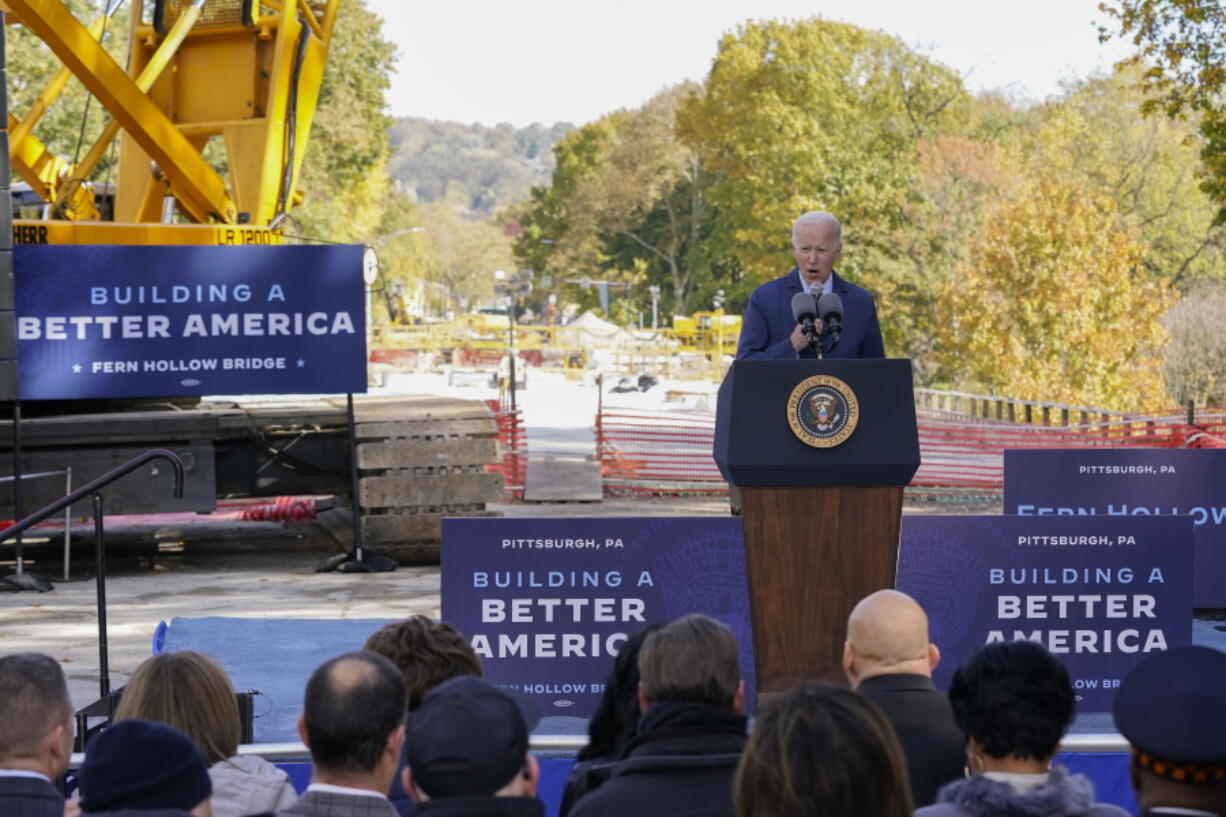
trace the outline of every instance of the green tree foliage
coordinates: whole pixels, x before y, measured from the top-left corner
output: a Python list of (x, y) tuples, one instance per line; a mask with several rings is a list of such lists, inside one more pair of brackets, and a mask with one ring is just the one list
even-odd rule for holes
[(841, 272), (879, 294), (888, 349), (906, 349), (905, 337), (893, 312), (907, 307), (905, 293), (896, 291), (913, 269), (893, 263), (897, 231), (905, 225), (904, 203), (911, 194), (917, 141), (952, 130), (963, 119), (967, 99), (959, 77), (948, 69), (912, 51), (895, 38), (841, 23), (815, 19), (792, 23), (774, 21), (747, 24), (722, 40), (703, 95), (694, 97), (678, 114), (681, 139), (699, 153), (715, 178), (709, 197), (717, 213), (718, 241), (748, 275), (732, 304), (743, 303), (743, 291), (791, 267), (788, 229), (796, 216), (812, 208), (837, 213), (846, 225)]
[(1139, 50), (1131, 62), (1144, 67), (1142, 85), (1148, 98), (1142, 106), (1144, 113), (1163, 112), (1171, 118), (1191, 118), (1198, 123), (1202, 139), (1203, 187), (1220, 207), (1217, 217), (1219, 223), (1226, 222), (1226, 9), (1219, 0), (1105, 0), (1099, 7), (1114, 19), (1114, 25), (1100, 29), (1103, 40), (1115, 36), (1130, 40)]
[(703, 96), (694, 98), (678, 115), (682, 140), (696, 148), (720, 178), (712, 194), (723, 207), (739, 259), (758, 283), (778, 273), (779, 249), (786, 250), (787, 234), (779, 229), (805, 210), (820, 207), (842, 214), (849, 225), (888, 224), (899, 219), (897, 193), (905, 188), (916, 139), (939, 131), (950, 105), (963, 97), (960, 79), (950, 71), (910, 51), (893, 37), (843, 24), (816, 19), (795, 23), (771, 22), (750, 24), (723, 38)]
[(1226, 406), (1226, 330), (1221, 317), (1226, 314), (1226, 289), (1219, 285), (1203, 285), (1185, 297), (1169, 311), (1163, 323), (1172, 336), (1163, 371), (1167, 391), (1173, 401), (1181, 405), (1191, 401), (1201, 406)]
[[(102, 131), (110, 115), (76, 78), (72, 77), (61, 94), (36, 126), (34, 133), (52, 152), (70, 162), (84, 154)], [(36, 98), (63, 65), (45, 44), (28, 29), (20, 25), (9, 25), (5, 32), (5, 52), (9, 111), (19, 119), (23, 118)], [(104, 48), (122, 67), (127, 61), (129, 18), (127, 8), (112, 8), (113, 12), (106, 21), (101, 41)], [(106, 3), (101, 0), (65, 0), (65, 5), (86, 27), (102, 15)], [(93, 178), (101, 180), (112, 172), (115, 162), (114, 153), (108, 153), (94, 170)]]
[(1028, 150), (1033, 165), (1051, 169), (1066, 180), (1110, 195), (1124, 220), (1148, 246), (1142, 266), (1151, 279), (1166, 282), (1184, 291), (1205, 280), (1225, 275), (1226, 230), (1214, 222), (1218, 207), (1200, 187), (1197, 171), (1197, 129), (1187, 121), (1138, 116), (1137, 111), (1147, 100), (1140, 86), (1141, 68), (1130, 66), (1119, 69), (1112, 76), (1089, 78), (1070, 87), (1064, 96), (1036, 108), (1032, 115), (1035, 123)]
[(569, 133), (553, 146), (555, 166), (549, 186), (532, 188), (529, 200), (523, 206), (510, 208), (509, 215), (519, 230), (513, 246), (515, 256), (524, 267), (534, 270), (539, 279), (552, 278), (555, 282), (554, 287), (560, 289), (558, 282), (568, 277), (588, 275), (604, 270), (607, 259), (598, 236), (588, 231), (571, 231), (570, 206), (578, 191), (591, 179), (604, 171), (616, 130), (624, 114), (614, 113)]
[(519, 258), (558, 274), (597, 272), (605, 278), (619, 279), (637, 288), (633, 301), (648, 303), (645, 287), (653, 283), (662, 287), (664, 309), (686, 313), (693, 293), (711, 282), (713, 265), (706, 194), (707, 179), (699, 157), (675, 137), (675, 117), (680, 102), (701, 91), (694, 83), (667, 88), (638, 109), (619, 111), (581, 129), (556, 147), (557, 166), (550, 189), (538, 189), (523, 218), (524, 231), (516, 245)]
[(404, 117), (395, 121), (390, 133), (393, 154), (388, 167), (398, 189), (411, 190), (422, 203), (457, 195), (467, 201), (470, 210), (485, 217), (528, 198), (531, 187), (547, 183), (553, 168), (552, 145), (574, 128), (568, 122), (547, 126), (537, 123), (519, 130), (506, 123), (491, 127)]
[(941, 292), (950, 320), (940, 331), (940, 350), (951, 370), (959, 373), (958, 385), (988, 393), (1112, 409), (1129, 409), (1166, 404), (1160, 369), (1166, 334), (1160, 323), (1147, 317), (1162, 312), (1171, 299), (1168, 290), (1137, 275), (1145, 248), (1122, 223), (1113, 201), (1101, 193), (1087, 192), (1046, 172), (1037, 172), (989, 210), (978, 234), (969, 239), (967, 258)]
[[(885, 313), (888, 300), (888, 330), (892, 349), (912, 359), (915, 382), (922, 386), (946, 384), (958, 380), (960, 360), (941, 356), (936, 342), (940, 328), (949, 318), (950, 306), (942, 301), (942, 292), (955, 279), (956, 269), (969, 263), (970, 238), (979, 234), (992, 204), (1008, 194), (1018, 185), (1019, 177), (1011, 171), (1005, 158), (1016, 154), (992, 141), (977, 140), (964, 135), (942, 135), (917, 143), (913, 187), (902, 203), (903, 223), (888, 234), (894, 250), (890, 255), (880, 254), (880, 279), (888, 286), (879, 293)], [(845, 252), (858, 253), (853, 246)]]
[(386, 166), (389, 153), (388, 130), (392, 122), (386, 111), (385, 95), (395, 58), (395, 49), (382, 32), (383, 20), (366, 7), (365, 0), (346, 0), (338, 16), (298, 187), (306, 193), (305, 204), (291, 212), (299, 235), (335, 241), (353, 241), (370, 234), (379, 221), (379, 210), (389, 187)]
[(464, 201), (444, 201), (426, 203), (418, 207), (427, 251), (424, 266), (426, 279), (444, 288), (451, 310), (464, 311), (475, 308), (492, 294), (495, 270), (501, 269), (509, 273), (517, 269), (511, 249), (511, 240), (504, 228), (493, 222), (466, 218)]

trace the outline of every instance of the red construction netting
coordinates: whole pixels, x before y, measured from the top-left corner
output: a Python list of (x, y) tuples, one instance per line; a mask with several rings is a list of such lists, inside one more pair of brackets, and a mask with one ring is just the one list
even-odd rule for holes
[[(1004, 449), (1022, 448), (1123, 448), (1127, 447), (1194, 448), (1226, 448), (1226, 409), (1197, 410), (1195, 425), (1187, 425), (1185, 410), (1173, 410), (1145, 416), (1105, 417), (1102, 421), (1070, 426), (1040, 426), (971, 417), (949, 412), (922, 410), (917, 411), (921, 464), (910, 486), (920, 491), (956, 489), (980, 493), (997, 493), (1002, 489)], [(596, 433), (606, 492), (617, 494), (720, 494), (728, 490), (713, 460), (714, 418), (710, 414), (604, 409), (597, 418)]]
[(712, 457), (714, 437), (714, 416), (705, 413), (652, 412), (605, 409), (597, 416), (596, 433), (598, 452), (601, 460), (603, 481), (606, 493), (667, 495), (684, 494), (726, 494), (727, 487)]
[(498, 439), (501, 458), (500, 462), (486, 466), (487, 471), (501, 473), (504, 478), (504, 490), (508, 501), (522, 500), (523, 495), (527, 463), (527, 438), (522, 419), (522, 410), (518, 409), (512, 411), (505, 400), (486, 400), (498, 427)]

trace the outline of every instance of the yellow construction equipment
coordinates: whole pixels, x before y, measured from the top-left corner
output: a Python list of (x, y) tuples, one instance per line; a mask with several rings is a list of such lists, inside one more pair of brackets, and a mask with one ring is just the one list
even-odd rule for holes
[[(9, 116), (13, 170), (45, 201), (52, 202), (51, 221), (15, 220), (14, 243), (195, 244), (280, 244), (285, 216), (303, 197), (296, 187), (341, 0), (132, 0), (128, 67), (126, 71), (98, 44), (104, 18), (86, 27), (58, 0), (2, 0), (7, 21), (24, 25), (46, 43), (64, 65), (22, 117)], [(51, 154), (36, 136), (37, 121), (61, 93), (71, 74), (108, 110), (112, 120), (79, 163), (75, 165)], [(116, 137), (120, 139), (113, 221), (102, 221), (88, 177)], [(227, 173), (225, 179), (201, 154), (215, 136), (224, 145)]]

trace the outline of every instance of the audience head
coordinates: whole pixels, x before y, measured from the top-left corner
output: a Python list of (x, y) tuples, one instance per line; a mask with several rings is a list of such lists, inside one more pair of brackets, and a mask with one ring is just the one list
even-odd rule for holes
[(866, 679), (880, 675), (917, 674), (930, 677), (940, 658), (939, 649), (929, 641), (927, 616), (921, 606), (909, 596), (896, 590), (886, 589), (871, 594), (860, 601), (849, 615), (843, 659), (843, 668), (853, 688)]
[(758, 710), (757, 719), (738, 766), (734, 786), (734, 800), (738, 817), (825, 817), (829, 815), (871, 815), (875, 817), (909, 817), (912, 811), (904, 754), (885, 715), (871, 701), (846, 688), (809, 681), (767, 700)]
[(639, 653), (640, 689), (640, 708), (645, 709), (651, 703), (672, 702), (702, 703), (739, 712), (743, 705), (744, 686), (741, 679), (738, 650), (735, 639), (728, 627), (712, 618), (701, 614), (689, 614), (665, 625), (647, 636)]
[(1075, 700), (1068, 674), (1062, 663), (1038, 643), (1026, 641), (988, 643), (976, 649), (955, 672), (949, 690), (949, 698), (956, 723), (968, 739), (968, 754), (972, 771), (982, 771), (983, 759), (1032, 761), (1038, 766), (1046, 766), (1073, 718)]
[(476, 677), (461, 677), (443, 683), (427, 694), (420, 707), (409, 720), (405, 749), (406, 767), (402, 781), (405, 789), (415, 801), (456, 797), (534, 797), (539, 778), (537, 761), (529, 753), (529, 732), (540, 719), (525, 700), (516, 698)]
[(653, 624), (633, 634), (624, 642), (615, 659), (613, 668), (608, 678), (599, 704), (588, 725), (589, 742), (578, 754), (577, 759), (581, 761), (593, 758), (617, 757), (634, 735), (640, 712), (638, 693), (641, 676), (638, 663), (640, 651), (647, 635), (661, 628), (661, 624)]
[(416, 711), (426, 693), (441, 683), (457, 676), (482, 676), (482, 668), (475, 651), (459, 631), (446, 622), (432, 620), (424, 616), (413, 616), (386, 625), (367, 639), (363, 649), (383, 655), (399, 668), (404, 677), (407, 689), (409, 711)]
[(1135, 666), (1121, 684), (1114, 702), (1115, 725), (1133, 747), (1131, 777), (1142, 811), (1157, 808), (1180, 808), (1226, 814), (1226, 714), (1222, 699), (1223, 681), (1226, 677), (1226, 653), (1202, 646), (1183, 646), (1150, 655)]
[(84, 815), (99, 812), (179, 810), (203, 817), (211, 815), (209, 800), (213, 789), (203, 759), (190, 737), (166, 724), (134, 718), (115, 723), (89, 741), (79, 775), (82, 796), (80, 803)]
[(381, 792), (387, 791), (398, 765), (406, 711), (406, 695), (403, 677), (389, 660), (373, 652), (350, 652), (327, 661), (314, 671), (306, 686), (303, 713), (299, 720), (299, 733), (311, 753), (317, 782), (339, 782), (357, 787), (370, 786)]
[(58, 663), (50, 657), (35, 653), (18, 653), (0, 658), (0, 769), (35, 771), (53, 779), (63, 774), (70, 761), (73, 736), (73, 708), (63, 673)]
[(163, 652), (146, 660), (135, 670), (125, 687), (115, 714), (116, 721), (132, 718), (157, 721), (172, 726), (186, 734), (192, 739), (208, 767), (236, 755), (240, 736), (240, 717), (233, 687), (225, 671), (211, 658), (193, 651)]

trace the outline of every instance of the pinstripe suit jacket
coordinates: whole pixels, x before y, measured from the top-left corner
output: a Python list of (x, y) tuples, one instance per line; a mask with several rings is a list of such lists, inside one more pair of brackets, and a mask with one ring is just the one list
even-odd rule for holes
[(0, 813), (5, 817), (62, 817), (65, 799), (59, 790), (45, 780), (22, 777), (0, 777)]
[(385, 799), (361, 795), (347, 795), (323, 791), (306, 791), (293, 806), (277, 812), (277, 817), (399, 817), (396, 809)]

